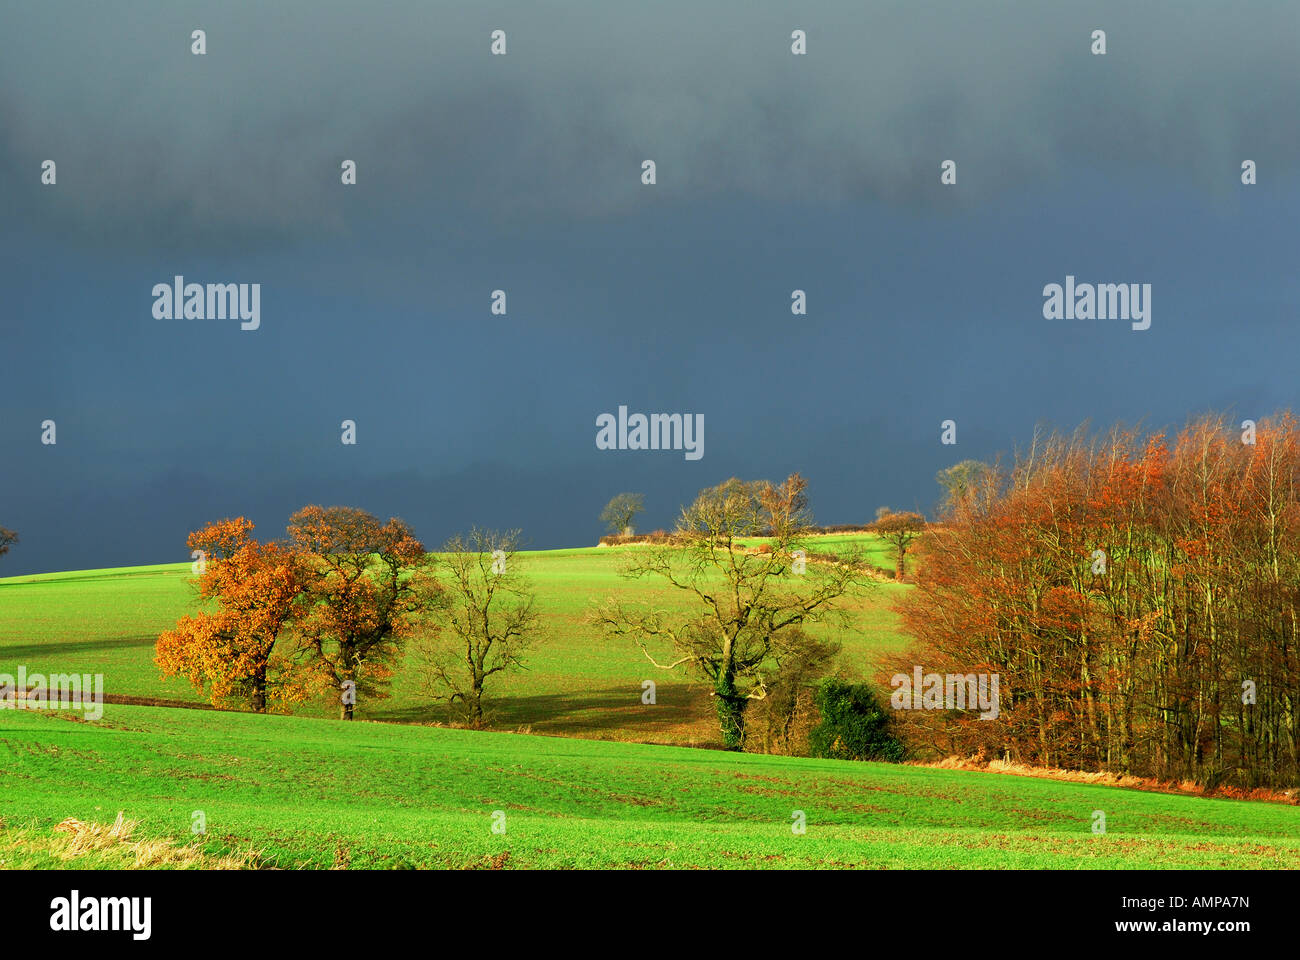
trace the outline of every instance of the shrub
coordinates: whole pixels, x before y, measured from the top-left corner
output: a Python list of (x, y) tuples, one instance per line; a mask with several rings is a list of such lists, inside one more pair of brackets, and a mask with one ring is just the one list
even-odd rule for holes
[(675, 534), (660, 529), (647, 534), (608, 534), (600, 537), (598, 543), (610, 546), (632, 544), (658, 544), (674, 542)]
[(880, 704), (871, 688), (864, 684), (851, 684), (837, 678), (828, 678), (821, 683), (816, 694), (816, 703), (823, 719), (808, 735), (811, 756), (824, 758), (899, 762), (906, 758), (906, 748), (893, 732), (890, 712)]

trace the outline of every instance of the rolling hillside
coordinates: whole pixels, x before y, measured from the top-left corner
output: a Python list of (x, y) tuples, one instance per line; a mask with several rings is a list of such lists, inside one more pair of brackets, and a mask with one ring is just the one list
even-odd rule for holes
[[(207, 833), (196, 842), (210, 856), (243, 852), (251, 865), (286, 867), (958, 867), (1300, 867), (1300, 809), (1283, 805), (1195, 798), (997, 775), (879, 764), (744, 755), (670, 747), (234, 713), (111, 705), (96, 725), (28, 711), (6, 712), (0, 720), (0, 858), (4, 867), (63, 865), (131, 866), (136, 858), (129, 845), (113, 843), (74, 862), (58, 859), (67, 847), (54, 826), (66, 818), (110, 824), (119, 812), (140, 824), (133, 839), (164, 839), (179, 847), (190, 843), (194, 811), (203, 811)], [(1095, 810), (1106, 812), (1106, 835), (1090, 832)], [(797, 810), (806, 817), (806, 834), (793, 832)]]
[[(534, 732), (617, 740), (703, 745), (719, 743), (716, 718), (708, 701), (708, 690), (680, 671), (668, 674), (651, 667), (635, 644), (611, 644), (584, 621), (591, 604), (612, 597), (664, 606), (681, 604), (681, 598), (652, 580), (629, 582), (619, 574), (634, 546), (529, 552), (525, 556), (525, 571), (538, 595), (541, 640), (528, 655), (526, 672), (505, 676), (492, 690), (495, 728), (512, 731), (528, 725)], [(188, 563), (0, 579), (0, 672), (14, 672), (21, 662), (31, 671), (104, 673), (107, 695), (202, 703), (202, 698), (184, 680), (162, 680), (153, 661), (155, 637), (197, 606)], [(862, 599), (843, 605), (852, 615), (849, 629), (825, 630), (843, 643), (842, 663), (849, 672), (865, 676), (874, 668), (876, 655), (905, 645), (890, 606), (904, 586), (880, 582)], [(361, 719), (445, 723), (447, 710), (422, 699), (413, 670), (400, 671), (390, 699), (358, 704)], [(299, 715), (332, 717), (336, 707), (323, 703), (299, 707)], [(642, 682), (648, 678), (657, 683), (657, 704), (641, 704)], [(829, 550), (844, 550), (850, 539), (836, 534), (825, 538)], [(857, 542), (871, 547), (873, 560), (883, 558), (883, 544), (858, 536)]]
[[(401, 677), (391, 699), (359, 705), (361, 723), (341, 724), (329, 703), (307, 704), (293, 717), (112, 703), (94, 724), (68, 713), (0, 710), (0, 867), (89, 866), (436, 867), (1300, 867), (1300, 807), (1138, 792), (1111, 787), (952, 770), (738, 754), (682, 748), (718, 744), (716, 721), (703, 685), (656, 673), (636, 648), (602, 640), (583, 620), (589, 603), (614, 596), (668, 606), (681, 601), (654, 583), (630, 583), (618, 575), (633, 546), (533, 552), (524, 557), (541, 606), (543, 637), (524, 672), (507, 678), (494, 692), (498, 732), (473, 732), (429, 725), (447, 719), (443, 709), (424, 702), (410, 676)], [(103, 672), (108, 695), (201, 705), (188, 683), (161, 680), (152, 659), (155, 635), (195, 606), (188, 563), (0, 579), (0, 672)], [(850, 627), (838, 632), (846, 670), (868, 677), (880, 655), (905, 644), (889, 606), (906, 587), (882, 582), (849, 607)], [(641, 704), (641, 682), (658, 680), (658, 704)], [(1091, 833), (1095, 810), (1106, 814), (1106, 834)], [(203, 812), (207, 833), (191, 835), (196, 810)], [(120, 811), (128, 824), (109, 832)], [(802, 813), (807, 832), (792, 830)]]

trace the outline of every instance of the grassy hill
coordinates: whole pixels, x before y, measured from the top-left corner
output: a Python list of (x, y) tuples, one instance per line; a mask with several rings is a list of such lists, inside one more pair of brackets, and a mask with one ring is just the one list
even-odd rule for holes
[[(614, 597), (672, 608), (682, 603), (681, 597), (654, 580), (630, 582), (619, 576), (630, 552), (644, 548), (632, 546), (541, 551), (524, 554), (524, 569), (538, 594), (541, 640), (528, 656), (528, 671), (505, 677), (491, 689), (496, 729), (513, 730), (529, 725), (534, 732), (631, 741), (707, 745), (719, 743), (716, 719), (705, 688), (680, 671), (669, 674), (651, 667), (635, 644), (609, 643), (583, 620), (592, 603)], [(30, 671), (104, 673), (106, 694), (200, 702), (202, 698), (183, 680), (162, 680), (153, 661), (155, 637), (197, 606), (188, 563), (85, 571), (0, 579), (0, 672), (14, 672), (21, 662)], [(844, 605), (852, 620), (848, 630), (821, 629), (843, 642), (842, 663), (852, 673), (865, 676), (874, 669), (877, 655), (906, 645), (890, 606), (904, 586), (880, 582), (865, 597)], [(412, 671), (400, 671), (389, 700), (359, 703), (358, 716), (364, 719), (429, 722), (446, 721), (446, 710), (422, 698)], [(826, 549), (841, 552), (852, 542), (880, 552), (885, 545), (863, 535), (828, 535)], [(324, 703), (300, 707), (300, 715), (334, 716), (336, 706)], [(641, 705), (642, 681), (656, 680), (657, 704)]]
[[(962, 867), (1300, 867), (1300, 809), (1291, 806), (1186, 797), (997, 775), (890, 765), (744, 755), (671, 747), (154, 707), (109, 706), (98, 724), (26, 711), (5, 711), (0, 720), (0, 865), (11, 868), (59, 865), (132, 866), (137, 855), (129, 844), (109, 841), (73, 861), (60, 860), (68, 841), (52, 828), (66, 816), (106, 825), (120, 812), (140, 823), (132, 840), (163, 840), (182, 850), (191, 843), (192, 812), (203, 810), (208, 831), (196, 844), (209, 857), (242, 852), (252, 865), (288, 867)], [(1106, 835), (1090, 833), (1094, 810), (1107, 814)], [(791, 831), (795, 810), (806, 815), (806, 834)], [(494, 811), (504, 812), (505, 833), (493, 833)]]
[[(403, 676), (388, 700), (361, 703), (360, 719), (411, 723), (339, 723), (331, 703), (307, 704), (293, 717), (113, 704), (95, 724), (65, 712), (0, 711), (0, 867), (210, 866), (221, 862), (280, 867), (629, 867), (1300, 867), (1300, 807), (1136, 792), (1112, 787), (951, 770), (734, 754), (653, 744), (716, 745), (719, 732), (703, 685), (652, 669), (635, 645), (606, 642), (583, 621), (590, 603), (613, 596), (670, 606), (682, 600), (652, 581), (632, 583), (619, 576), (631, 546), (534, 552), (523, 558), (539, 599), (543, 635), (526, 672), (507, 678), (495, 691), (497, 730), (562, 734), (558, 737), (454, 730), (426, 725), (446, 718)], [(0, 579), (0, 672), (103, 672), (107, 694), (201, 703), (187, 683), (161, 680), (152, 660), (155, 636), (196, 605), (188, 564), (176, 564)], [(869, 676), (881, 654), (905, 645), (890, 606), (906, 586), (882, 582), (849, 606), (850, 627), (839, 634), (846, 669)], [(641, 682), (658, 681), (658, 704), (641, 704)], [(207, 834), (194, 841), (190, 829), (194, 810), (207, 816)], [(119, 813), (137, 824), (130, 835), (106, 829)], [(1095, 810), (1106, 813), (1106, 835), (1090, 833)], [(795, 810), (807, 816), (807, 833), (791, 832)], [(824, 546), (838, 553), (855, 537), (839, 535)], [(883, 564), (883, 545), (858, 537)], [(495, 811), (505, 815), (506, 833), (493, 833)]]

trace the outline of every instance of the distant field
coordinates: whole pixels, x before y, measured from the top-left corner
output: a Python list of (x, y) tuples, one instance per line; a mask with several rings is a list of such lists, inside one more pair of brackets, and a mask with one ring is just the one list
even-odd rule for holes
[[(521, 557), (540, 599), (542, 640), (528, 658), (529, 670), (505, 678), (492, 690), (496, 729), (530, 727), (534, 732), (644, 742), (709, 745), (718, 743), (716, 719), (706, 689), (682, 673), (667, 674), (652, 667), (635, 645), (608, 642), (582, 621), (592, 602), (614, 597), (672, 608), (683, 601), (674, 592), (651, 580), (630, 582), (618, 575), (636, 546), (528, 552)], [(188, 563), (0, 579), (0, 672), (15, 672), (20, 663), (30, 671), (104, 673), (106, 693), (202, 702), (186, 681), (161, 679), (153, 662), (155, 637), (197, 606)], [(843, 642), (843, 663), (850, 672), (869, 676), (880, 656), (906, 644), (890, 606), (906, 586), (879, 582), (861, 599), (844, 606), (851, 615), (851, 628), (827, 631)], [(422, 699), (410, 671), (402, 671), (388, 700), (358, 704), (360, 718), (425, 722), (446, 721), (446, 710)], [(886, 547), (875, 538), (858, 534), (817, 538), (835, 552), (854, 542), (878, 553)], [(643, 679), (657, 681), (657, 703), (651, 707), (640, 702)], [(300, 707), (302, 715), (334, 716), (335, 706), (322, 703)]]
[[(809, 538), (815, 550), (839, 554), (859, 549), (868, 561), (876, 566), (892, 571), (897, 563), (893, 547), (877, 535), (858, 532), (846, 532), (819, 535)], [(757, 545), (771, 538), (757, 537), (738, 542), (746, 546)]]
[[(0, 713), (0, 867), (132, 866), (132, 848), (117, 844), (73, 862), (62, 861), (55, 825), (66, 817), (109, 824), (119, 811), (141, 823), (133, 839), (161, 839), (187, 845), (194, 810), (206, 816), (205, 854), (257, 850), (253, 865), (288, 867), (786, 867), (967, 868), (1187, 867), (1300, 868), (1300, 809), (1291, 806), (1186, 797), (1000, 775), (890, 765), (758, 756), (654, 746), (222, 712), (111, 705), (96, 725), (26, 710)], [(1091, 834), (1093, 810), (1106, 812), (1107, 834)], [(806, 835), (791, 831), (795, 810), (806, 816)], [(494, 811), (504, 812), (505, 833), (493, 833)]]

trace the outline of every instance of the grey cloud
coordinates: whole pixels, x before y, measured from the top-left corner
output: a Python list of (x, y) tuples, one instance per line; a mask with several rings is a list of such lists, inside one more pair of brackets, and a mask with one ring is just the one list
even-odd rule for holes
[[(796, 11), (779, 4), (487, 5), (407, 3), (368, 5), (289, 2), (246, 6), (55, 4), (9, 8), (0, 35), (0, 173), (15, 184), (5, 215), (96, 244), (248, 249), (341, 234), (360, 218), (400, 211), (434, 220), (456, 210), (499, 220), (605, 217), (633, 211), (646, 201), (638, 180), (641, 159), (657, 160), (660, 197), (683, 202), (739, 194), (831, 205), (876, 198), (916, 209), (935, 204), (939, 160), (958, 160), (961, 203), (981, 203), (1075, 165), (1158, 168), (1198, 189), (1229, 188), (1242, 157), (1267, 162), (1266, 178), (1297, 165), (1300, 75), (1293, 69), (1296, 17), (1283, 1), (1227, 9), (1182, 3), (1102, 4), (1074, 17), (1033, 1), (992, 5), (834, 2)], [(358, 159), (361, 203), (338, 188), (339, 162)], [(39, 162), (49, 156), (60, 162), (60, 186), (52, 197), (36, 184)], [(508, 57), (488, 55), (488, 33), (499, 26), (510, 34)], [(1108, 30), (1108, 56), (1090, 56), (1087, 37), (1095, 26)], [(790, 56), (789, 31), (808, 30), (810, 55)], [(207, 30), (208, 56), (189, 54), (189, 31)]]

